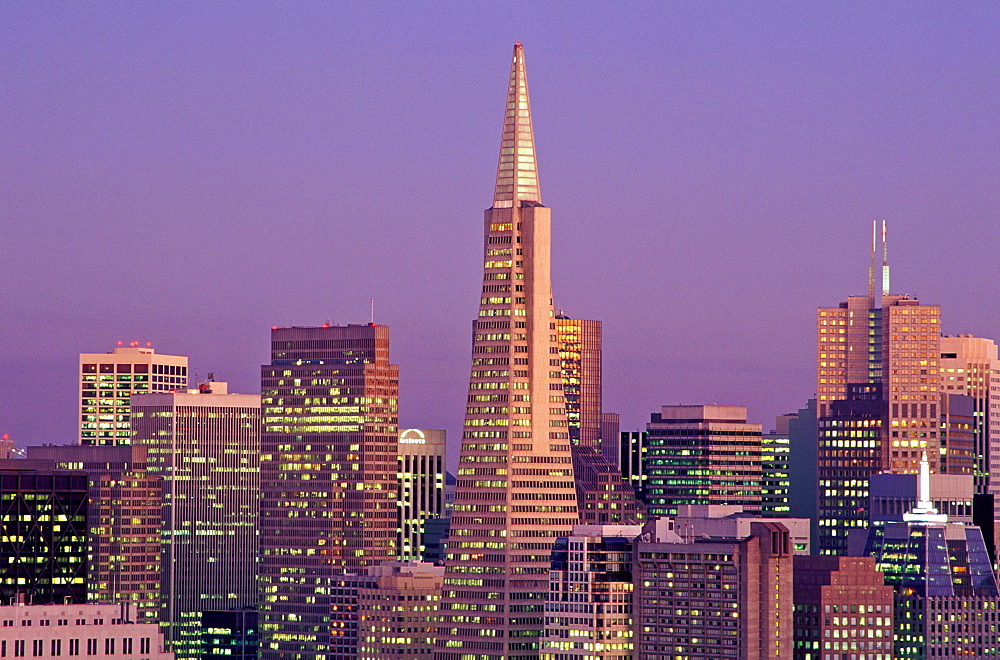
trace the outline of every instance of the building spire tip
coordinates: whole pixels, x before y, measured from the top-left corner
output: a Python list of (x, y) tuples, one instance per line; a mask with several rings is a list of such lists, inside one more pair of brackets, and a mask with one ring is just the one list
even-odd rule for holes
[(512, 59), (494, 198), (493, 208), (518, 206), (522, 202), (541, 203), (525, 63), (521, 43), (516, 42)]

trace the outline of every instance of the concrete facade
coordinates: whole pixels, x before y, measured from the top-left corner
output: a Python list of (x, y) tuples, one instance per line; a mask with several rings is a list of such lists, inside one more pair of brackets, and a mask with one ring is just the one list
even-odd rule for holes
[(81, 354), (79, 359), (80, 409), (80, 444), (93, 445), (112, 445), (129, 444), (130, 426), (129, 399), (132, 393), (145, 393), (188, 389), (188, 357), (158, 354), (150, 347), (142, 347), (136, 342), (129, 346), (119, 346), (109, 353)]
[(553, 548), (549, 592), (545, 608), (545, 630), (541, 640), (541, 660), (631, 660), (633, 655), (632, 606), (633, 583), (632, 576), (633, 539), (643, 531), (641, 525), (605, 524), (582, 524), (574, 527), (572, 535), (558, 540)]
[(402, 658), (417, 660), (428, 660), (433, 657), (436, 635), (436, 621), (443, 583), (444, 567), (420, 562), (388, 562), (368, 570), (373, 584), (358, 589), (358, 660), (396, 660)]
[(824, 660), (831, 657), (842, 658), (844, 654), (864, 657), (868, 660), (893, 660), (893, 588), (885, 584), (883, 572), (877, 570), (873, 557), (794, 556), (794, 660)]
[(132, 620), (128, 605), (90, 604), (66, 604), (62, 605), (20, 605), (0, 606), (0, 658), (28, 657), (39, 660), (61, 660), (67, 656), (98, 657), (108, 660), (173, 660), (174, 655), (164, 650), (163, 637), (156, 622), (137, 623)]
[(484, 269), (478, 317), (473, 326), (472, 363), (447, 557), (435, 660), (537, 660), (551, 549), (558, 538), (569, 534), (579, 515), (550, 276), (551, 215), (541, 202), (523, 49), (518, 43), (513, 51), (493, 206), (484, 212)]
[(167, 640), (178, 658), (193, 658), (200, 655), (202, 611), (242, 608), (257, 602), (257, 527), (260, 497), (259, 476), (260, 399), (259, 395), (229, 394), (226, 382), (207, 382), (192, 390), (134, 395), (131, 400), (132, 443), (146, 448), (148, 473), (162, 478), (163, 499), (161, 506), (162, 555), (160, 583), (161, 622), (168, 623)]
[(751, 524), (750, 535), (744, 538), (686, 540), (677, 535), (670, 520), (661, 518), (647, 523), (642, 534), (635, 542), (633, 573), (635, 588), (633, 599), (633, 620), (635, 656), (644, 660), (674, 660), (679, 657), (689, 660), (791, 660), (793, 648), (792, 603), (793, 552), (789, 533), (782, 521), (762, 519)]
[(399, 432), (399, 481), (398, 504), (399, 509), (397, 556), (400, 561), (421, 561), (424, 549), (424, 525), (429, 520), (443, 517), (445, 513), (445, 470), (446, 432), (442, 430), (406, 429)]
[(679, 506), (693, 504), (741, 505), (747, 513), (760, 514), (762, 510), (762, 472), (761, 425), (747, 423), (747, 409), (741, 406), (697, 405), (662, 406), (660, 413), (653, 413), (647, 431), (644, 474), (646, 478), (645, 497), (651, 515), (676, 515)]

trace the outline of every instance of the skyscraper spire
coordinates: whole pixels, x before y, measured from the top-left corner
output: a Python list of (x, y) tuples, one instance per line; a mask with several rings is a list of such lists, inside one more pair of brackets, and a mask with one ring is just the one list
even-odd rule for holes
[(541, 202), (527, 82), (523, 47), (519, 42), (514, 45), (510, 75), (493, 205), (494, 208), (511, 207), (522, 201)]

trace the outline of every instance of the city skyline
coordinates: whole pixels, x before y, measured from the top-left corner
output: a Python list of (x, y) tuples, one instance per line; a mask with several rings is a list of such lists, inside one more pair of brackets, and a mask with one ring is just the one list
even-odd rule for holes
[[(223, 8), (139, 9), (114, 15), (100, 8), (6, 6), (0, 11), (13, 36), (0, 50), (12, 64), (8, 123), (0, 132), (12, 155), (1, 166), (11, 188), (0, 212), (11, 221), (0, 255), (7, 318), (0, 333), (0, 428), (22, 445), (74, 440), (75, 363), (80, 353), (112, 351), (117, 341), (152, 341), (158, 353), (189, 356), (192, 375), (214, 372), (240, 392), (255, 392), (255, 368), (266, 361), (270, 326), (366, 322), (373, 297), (376, 322), (394, 327), (394, 361), (401, 365), (400, 412), (404, 427), (447, 428), (453, 448), (459, 440), (476, 277), (477, 214), (488, 195), (495, 137), (493, 100), (509, 44), (521, 39), (532, 52), (535, 112), (547, 202), (555, 208), (553, 277), (557, 308), (604, 322), (605, 410), (622, 413), (622, 430), (638, 429), (664, 403), (746, 405), (753, 423), (799, 408), (813, 392), (814, 310), (864, 292), (868, 224), (888, 219), (895, 289), (942, 308), (942, 332), (1000, 338), (996, 307), (996, 142), (989, 26), (997, 24), (997, 8), (972, 3), (947, 12), (839, 9), (638, 8), (635, 15), (596, 8), (579, 18), (551, 8), (525, 10), (525, 16), (501, 27), (502, 10), (398, 12), (398, 21), (352, 9), (337, 17), (322, 8), (254, 8), (241, 18)], [(389, 26), (380, 50), (364, 40)], [(294, 301), (279, 295), (271, 282), (295, 288)], [(300, 249), (302, 269), (289, 268), (285, 257)], [(486, 32), (451, 37), (479, 24)], [(43, 406), (60, 412), (38, 419)]]

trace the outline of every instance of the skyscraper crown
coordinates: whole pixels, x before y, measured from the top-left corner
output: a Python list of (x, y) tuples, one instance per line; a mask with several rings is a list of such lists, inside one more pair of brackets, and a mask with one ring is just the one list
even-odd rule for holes
[(520, 43), (515, 43), (514, 48), (509, 83), (493, 206), (494, 208), (511, 207), (525, 201), (541, 203), (540, 193), (523, 48)]

